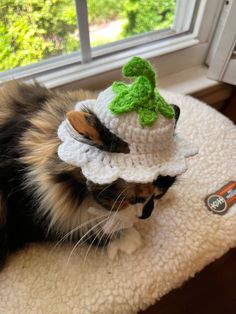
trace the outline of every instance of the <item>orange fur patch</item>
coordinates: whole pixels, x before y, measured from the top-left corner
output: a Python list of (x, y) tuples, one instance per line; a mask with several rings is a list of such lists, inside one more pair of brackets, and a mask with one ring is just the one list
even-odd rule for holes
[(72, 197), (66, 182), (55, 183), (54, 177), (54, 173), (60, 173), (69, 171), (74, 173), (74, 177), (80, 178), (80, 169), (74, 167), (63, 162), (55, 162), (57, 159), (57, 149), (61, 142), (57, 135), (57, 130), (60, 123), (64, 120), (66, 113), (72, 109), (77, 102), (85, 98), (93, 98), (93, 94), (83, 92), (69, 93), (58, 93), (54, 92), (45, 104), (43, 109), (31, 115), (29, 120), (32, 127), (26, 130), (20, 142), (21, 149), (24, 153), (21, 161), (28, 166), (28, 171), (25, 183), (29, 188), (32, 188), (40, 200), (40, 206), (39, 211), (46, 210), (45, 214), (49, 214), (51, 221), (50, 227), (58, 228), (58, 232), (62, 231), (67, 232), (72, 228), (74, 223), (79, 223), (78, 220), (80, 216), (79, 205)]
[(155, 187), (154, 186), (152, 183), (149, 183), (145, 184), (137, 184), (135, 185), (135, 189), (136, 195), (142, 196), (146, 198), (153, 194), (154, 194)]
[(85, 112), (71, 111), (67, 113), (67, 117), (69, 121), (75, 130), (82, 135), (86, 135), (87, 136), (96, 143), (98, 144), (102, 144), (99, 134), (95, 128), (88, 122), (87, 118), (90, 114)]
[[(6, 123), (7, 123), (10, 118), (15, 114), (12, 100), (9, 96), (11, 91), (11, 89), (9, 93), (8, 89), (9, 87), (13, 87), (13, 84), (7, 83), (0, 87), (0, 97), (1, 101), (0, 108), (0, 127)], [(14, 94), (15, 90), (15, 88), (13, 91)]]

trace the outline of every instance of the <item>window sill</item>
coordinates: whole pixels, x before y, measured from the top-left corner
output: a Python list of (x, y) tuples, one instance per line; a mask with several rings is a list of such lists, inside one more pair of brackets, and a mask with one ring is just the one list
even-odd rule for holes
[(206, 75), (207, 75), (208, 68), (204, 65), (200, 65), (169, 75), (160, 78), (160, 88), (167, 89), (171, 91), (176, 92), (183, 94), (195, 94), (205, 89), (213, 88), (222, 84), (212, 79), (208, 79)]
[[(200, 57), (196, 60), (202, 59), (205, 54), (207, 47), (206, 43), (200, 43), (193, 34), (183, 34), (182, 36), (178, 36), (171, 38), (166, 38), (160, 41), (154, 42), (139, 46), (115, 53), (114, 52), (103, 56), (105, 48), (98, 50), (94, 56), (94, 60), (83, 64), (79, 61), (80, 55), (76, 52), (66, 56), (60, 56), (46, 60), (27, 66), (21, 68), (21, 67), (0, 73), (0, 83), (12, 79), (22, 79), (27, 81), (36, 80), (43, 84), (49, 88), (53, 88), (61, 86), (65, 86), (74, 82), (82, 81), (86, 81), (90, 82), (95, 76), (109, 76), (109, 72), (120, 71), (121, 67), (134, 56), (139, 56), (148, 59), (154, 59), (154, 62), (160, 62), (158, 69), (161, 69), (161, 74), (167, 74), (166, 69), (175, 71), (175, 66), (168, 69), (166, 60), (173, 59), (172, 54), (177, 59), (179, 64), (181, 59), (185, 59), (185, 63), (181, 63), (182, 68), (193, 66), (193, 58), (189, 57), (196, 50)], [(99, 54), (99, 50), (102, 55), (101, 57)], [(185, 54), (188, 50), (189, 54)], [(188, 60), (186, 60), (188, 55)]]
[[(207, 78), (208, 67), (203, 65), (197, 65), (181, 71), (177, 71), (174, 73), (167, 75), (158, 75), (159, 87), (165, 89), (182, 94), (189, 95), (201, 100), (210, 105), (218, 109), (223, 105), (221, 104), (233, 94), (234, 87), (228, 84), (223, 83)], [(113, 81), (121, 79), (120, 71), (121, 70), (109, 71), (101, 75), (103, 76), (97, 75), (92, 76), (85, 80), (76, 81), (70, 84), (65, 85), (66, 89), (72, 90), (80, 88), (84, 88), (92, 90), (98, 90), (103, 89), (110, 85)], [(157, 69), (161, 65), (159, 60), (157, 63)]]
[(218, 109), (222, 106), (223, 102), (231, 96), (234, 90), (234, 87), (228, 84), (226, 84), (207, 78), (208, 67), (203, 65), (199, 65), (174, 74), (169, 75), (161, 78), (159, 86), (164, 89), (183, 94), (190, 95), (201, 100), (214, 107)]

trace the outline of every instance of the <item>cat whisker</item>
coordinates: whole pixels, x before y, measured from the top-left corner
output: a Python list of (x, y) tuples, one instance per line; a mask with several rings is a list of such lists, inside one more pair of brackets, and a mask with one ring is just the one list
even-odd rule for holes
[[(100, 244), (102, 240), (104, 237), (105, 236), (107, 235), (104, 231), (103, 229), (103, 233), (99, 240), (95, 250), (95, 254), (100, 246)], [(108, 238), (107, 236), (104, 246), (106, 246), (106, 242), (108, 239)]]
[[(120, 232), (116, 231), (118, 232), (113, 232), (111, 235), (111, 239), (109, 240), (114, 241), (115, 241), (120, 234)], [(120, 221), (118, 222), (117, 223), (117, 227), (120, 227), (120, 225), (123, 225), (121, 221)], [(114, 238), (115, 236), (115, 240)]]
[[(110, 211), (112, 214), (112, 211), (119, 198), (120, 196), (121, 198), (121, 195), (129, 188), (127, 187), (123, 189), (119, 195), (118, 195), (111, 208)], [(120, 208), (120, 204), (119, 207), (117, 208)]]
[(99, 197), (103, 192), (114, 184), (114, 182), (111, 183), (100, 191), (97, 197), (98, 199)]
[[(76, 227), (63, 236), (56, 244), (52, 249), (51, 252), (52, 252), (64, 241), (71, 235), (76, 232), (87, 226), (91, 223), (100, 219), (105, 218), (101, 221), (97, 221), (99, 222), (94, 226), (90, 228), (89, 229), (76, 243), (71, 252), (68, 259), (67, 263), (68, 265), (69, 261), (75, 250), (77, 248), (82, 244), (89, 238), (85, 237), (93, 230), (106, 221), (107, 221), (111, 218), (112, 214), (113, 216), (112, 222), (115, 217), (119, 209), (122, 205), (127, 193), (124, 197), (115, 212), (111, 212), (120, 197), (127, 189), (127, 186), (126, 188), (122, 190), (120, 194), (117, 197), (112, 206), (110, 212), (106, 215), (102, 215), (104, 216), (97, 217), (88, 221), (83, 224)], [(104, 233), (100, 240), (101, 242), (101, 240), (106, 234)], [(92, 245), (96, 239), (97, 235), (92, 242)], [(107, 240), (110, 236), (108, 233)], [(89, 249), (86, 254), (87, 256), (89, 251)], [(102, 230), (100, 230), (99, 233), (100, 234)], [(91, 243), (89, 248), (90, 250), (91, 245)]]
[(67, 262), (67, 266), (69, 263), (69, 261), (71, 257), (76, 249), (77, 248), (83, 243), (82, 240), (85, 239), (86, 239), (86, 237), (91, 231), (95, 229), (100, 225), (106, 221), (107, 221), (108, 217), (106, 217), (106, 218), (99, 222), (94, 226), (89, 229), (80, 239), (74, 246), (72, 250), (69, 255)]
[(112, 212), (113, 207), (114, 207), (116, 202), (117, 202), (119, 197), (128, 189), (126, 188), (127, 189), (123, 189), (121, 193), (118, 196), (115, 202), (114, 202), (112, 207), (110, 211), (111, 214), (109, 215), (109, 219), (112, 218), (110, 223), (112, 226), (112, 224), (116, 217), (119, 210), (123, 203), (126, 196), (127, 196), (127, 192), (125, 195), (122, 199), (120, 203), (115, 212)]
[[(112, 210), (117, 202), (119, 198), (127, 189), (127, 187), (124, 189), (123, 189), (117, 197), (115, 201), (114, 201), (112, 206), (109, 212), (108, 220), (108, 222), (111, 217), (114, 219), (114, 217), (117, 213), (122, 204), (122, 203), (124, 199), (123, 198), (120, 204), (114, 213)], [(128, 193), (126, 193), (125, 198), (127, 194)]]
[(51, 253), (53, 253), (58, 246), (67, 239), (67, 237), (71, 235), (75, 232), (87, 226), (93, 222), (100, 219), (109, 216), (107, 215), (102, 215), (102, 216), (94, 218), (95, 219), (91, 219), (86, 222), (85, 222), (82, 224), (74, 228), (63, 236), (53, 247), (50, 252)]
[(85, 264), (88, 254), (95, 240), (98, 239), (100, 234), (103, 233), (102, 237), (104, 234), (103, 230), (101, 227), (99, 231), (94, 238), (89, 246), (87, 251), (86, 252), (85, 257), (83, 262), (83, 266)]
[[(112, 240), (113, 242), (113, 237), (115, 233), (117, 238), (120, 233), (121, 232), (115, 231), (107, 235), (103, 248), (103, 253), (104, 253), (107, 241), (109, 240), (109, 244)], [(127, 193), (126, 193), (123, 198), (117, 209), (112, 218), (112, 220), (113, 222), (117, 214), (125, 199), (127, 195)], [(124, 188), (123, 193), (125, 190)], [(118, 223), (121, 221), (116, 222)]]
[[(84, 238), (83, 241), (78, 245), (77, 250), (78, 248), (79, 247), (84, 244), (90, 239), (94, 237), (94, 235), (92, 232), (91, 235), (86, 236), (85, 240)], [(68, 262), (67, 260), (67, 264), (68, 266)]]

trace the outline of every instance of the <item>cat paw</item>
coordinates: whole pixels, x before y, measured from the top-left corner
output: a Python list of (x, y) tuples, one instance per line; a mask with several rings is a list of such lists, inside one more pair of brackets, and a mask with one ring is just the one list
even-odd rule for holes
[(115, 258), (119, 251), (130, 255), (132, 254), (140, 248), (142, 247), (143, 243), (141, 236), (138, 231), (134, 228), (129, 228), (131, 229), (127, 229), (121, 237), (115, 241), (110, 243), (107, 249), (108, 257), (113, 260)]

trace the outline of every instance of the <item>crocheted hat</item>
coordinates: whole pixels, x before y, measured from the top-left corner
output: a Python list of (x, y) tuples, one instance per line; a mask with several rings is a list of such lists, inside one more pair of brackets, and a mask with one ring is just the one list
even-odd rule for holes
[(113, 134), (123, 141), (127, 143), (129, 149), (128, 153), (106, 151), (95, 146), (85, 142), (67, 119), (62, 122), (58, 130), (58, 135), (62, 142), (58, 149), (58, 154), (61, 159), (67, 163), (75, 166), (80, 167), (85, 177), (95, 183), (102, 184), (110, 183), (119, 178), (121, 178), (129, 182), (146, 183), (154, 181), (160, 175), (165, 175), (176, 176), (186, 171), (187, 167), (185, 158), (196, 154), (198, 150), (177, 134), (175, 134), (175, 112), (172, 106), (168, 104), (156, 89), (156, 83), (155, 74), (149, 62), (135, 56), (130, 62), (123, 67), (123, 74), (127, 77), (135, 77), (135, 81), (130, 85), (125, 84), (121, 82), (116, 82), (110, 87), (99, 94), (97, 100), (92, 99), (79, 102), (75, 107), (75, 111), (83, 111), (85, 106), (89, 112), (93, 112), (104, 126)]

